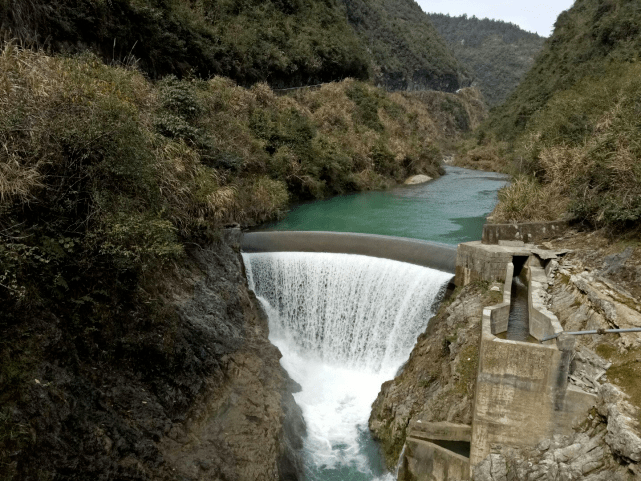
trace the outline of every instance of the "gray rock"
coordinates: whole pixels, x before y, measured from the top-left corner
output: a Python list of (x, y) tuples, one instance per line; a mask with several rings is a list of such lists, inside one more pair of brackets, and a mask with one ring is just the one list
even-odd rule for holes
[(623, 267), (634, 251), (633, 247), (628, 247), (621, 253), (608, 256), (604, 258), (603, 267), (602, 272), (601, 270), (602, 275), (616, 275)]
[(633, 425), (633, 420), (629, 417), (619, 412), (615, 405), (610, 405), (609, 410), (607, 433), (605, 440), (614, 453), (631, 460), (637, 462), (641, 461), (641, 438), (634, 432)]
[(501, 454), (491, 454), (474, 468), (474, 481), (507, 481), (507, 475), (508, 473), (506, 460)]

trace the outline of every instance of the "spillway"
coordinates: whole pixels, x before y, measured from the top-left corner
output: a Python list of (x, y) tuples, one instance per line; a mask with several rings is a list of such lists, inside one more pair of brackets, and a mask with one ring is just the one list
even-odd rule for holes
[(242, 253), (249, 283), (269, 315), (270, 339), (283, 353), (282, 364), (292, 378), (301, 385), (302, 390), (294, 395), (303, 412), (307, 425), (305, 447), (306, 479), (315, 480), (370, 481), (374, 479), (391, 479), (384, 469), (367, 427), (370, 410), (383, 382), (392, 379), (409, 355), (419, 334), (424, 331), (452, 275), (420, 266), (379, 258), (347, 254), (274, 252), (270, 253)]

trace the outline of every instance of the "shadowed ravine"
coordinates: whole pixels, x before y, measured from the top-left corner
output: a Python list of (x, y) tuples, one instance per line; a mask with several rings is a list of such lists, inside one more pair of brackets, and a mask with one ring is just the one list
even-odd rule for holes
[(303, 389), (294, 396), (304, 412), (308, 434), (305, 444), (306, 480), (371, 480), (387, 476), (374, 443), (367, 428), (370, 407), (384, 381), (392, 378), (409, 355), (418, 336), (424, 329), (452, 275), (424, 267), (383, 259), (345, 254), (283, 252), (243, 254), (249, 282), (268, 312), (270, 327), (270, 339), (283, 353), (282, 364), (292, 377)]

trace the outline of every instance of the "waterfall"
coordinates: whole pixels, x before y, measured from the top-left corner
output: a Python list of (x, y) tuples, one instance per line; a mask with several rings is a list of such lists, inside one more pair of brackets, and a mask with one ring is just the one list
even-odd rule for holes
[(451, 275), (424, 267), (378, 258), (345, 254), (283, 252), (243, 254), (249, 284), (265, 307), (269, 317), (270, 339), (283, 353), (282, 364), (292, 378), (302, 386), (302, 391), (294, 395), (301, 408), (308, 426), (308, 435), (305, 446), (309, 479), (332, 479), (337, 476), (344, 480), (369, 480), (383, 474), (382, 468), (377, 466), (377, 450), (368, 434), (367, 423), (372, 403), (377, 396), (381, 383), (392, 378), (408, 357), (419, 334), (423, 332)]

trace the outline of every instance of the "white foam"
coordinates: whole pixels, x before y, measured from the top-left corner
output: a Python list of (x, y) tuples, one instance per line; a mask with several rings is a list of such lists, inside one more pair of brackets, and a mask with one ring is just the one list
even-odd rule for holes
[(359, 442), (360, 434), (366, 429), (372, 403), (375, 399), (382, 383), (392, 378), (409, 355), (418, 335), (425, 329), (440, 290), (452, 275), (419, 266), (383, 259), (355, 255), (315, 253), (263, 253), (243, 255), (249, 282), (268, 312), (270, 328), (270, 340), (283, 352), (281, 363), (292, 378), (302, 386), (302, 391), (294, 395), (304, 414), (308, 431), (305, 448), (310, 462), (319, 469), (335, 469), (342, 466), (350, 466), (362, 473), (370, 472), (369, 461)]

